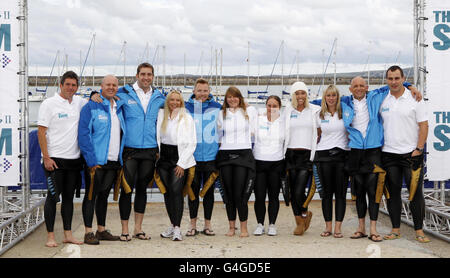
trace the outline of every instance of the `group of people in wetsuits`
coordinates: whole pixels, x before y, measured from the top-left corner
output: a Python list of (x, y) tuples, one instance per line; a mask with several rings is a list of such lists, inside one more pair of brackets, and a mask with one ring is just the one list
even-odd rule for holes
[[(417, 240), (421, 242), (429, 242), (422, 229), (425, 206), (421, 183), (423, 179), (423, 152), (428, 130), (426, 109), (420, 93), (406, 82), (401, 67), (393, 66), (386, 73), (388, 86), (370, 92), (363, 78), (355, 77), (350, 85), (351, 96), (342, 96), (336, 86), (330, 85), (324, 92), (321, 100), (308, 100), (309, 91), (304, 82), (296, 82), (290, 87), (291, 101), (284, 107), (279, 96), (268, 96), (265, 108), (258, 109), (247, 104), (238, 88), (229, 86), (222, 105), (215, 101), (207, 81), (201, 78), (196, 81), (192, 95), (186, 102), (179, 91), (173, 90), (165, 96), (153, 86), (154, 68), (148, 62), (137, 66), (136, 83), (119, 88), (117, 78), (112, 75), (104, 76), (99, 93), (94, 92), (88, 102), (77, 95), (79, 77), (72, 71), (66, 72), (61, 79), (60, 92), (43, 102), (39, 110), (38, 134), (48, 186), (48, 193), (44, 210), (48, 236), (46, 246), (56, 247), (54, 228), (57, 204), (62, 198), (61, 211), (64, 228), (64, 243), (97, 245), (102, 240), (130, 241), (134, 238), (147, 241), (151, 237), (141, 229), (147, 201), (147, 188), (156, 184), (162, 193), (170, 224), (159, 236), (177, 241), (183, 240), (181, 225), (185, 196), (188, 196), (190, 223), (185, 236), (195, 236), (200, 233), (197, 227), (199, 204), (202, 197), (204, 212), (204, 226), (201, 233), (208, 236), (216, 235), (211, 226), (215, 185), (218, 181), (220, 194), (225, 205), (229, 224), (227, 236), (234, 236), (239, 216), (240, 237), (248, 237), (248, 204), (250, 196), (254, 192), (257, 224), (253, 234), (259, 236), (265, 233), (266, 199), (268, 194), (268, 218), (267, 235), (277, 236), (276, 221), (280, 205), (280, 190), (286, 205), (291, 205), (295, 220), (293, 235), (302, 235), (310, 226), (312, 214), (307, 208), (317, 190), (320, 194), (325, 227), (322, 237), (343, 238), (341, 227), (346, 209), (347, 189), (350, 183), (352, 197), (356, 200), (359, 222), (358, 230), (350, 237), (355, 239), (367, 237), (364, 218), (368, 207), (370, 218), (370, 239), (376, 242), (400, 238), (401, 191), (404, 179), (408, 187)], [(85, 191), (82, 208), (85, 231), (84, 242), (75, 239), (71, 231), (74, 193), (80, 194), (81, 178), (85, 179)], [(107, 201), (113, 188), (113, 200), (118, 200), (122, 229), (121, 236), (114, 236), (106, 227)], [(384, 193), (392, 222), (392, 232), (382, 237), (376, 231), (379, 204)], [(133, 191), (135, 220), (132, 235), (129, 230)], [(94, 235), (92, 227), (95, 212), (97, 219), (97, 230)], [(335, 200), (335, 224), (333, 233), (333, 195)]]

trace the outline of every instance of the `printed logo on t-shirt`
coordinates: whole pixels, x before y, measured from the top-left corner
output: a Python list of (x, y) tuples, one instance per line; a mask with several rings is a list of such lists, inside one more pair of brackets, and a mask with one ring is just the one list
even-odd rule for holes
[(298, 118), (298, 115), (294, 114), (291, 114), (291, 118), (290, 116), (291, 120), (293, 118)]
[(382, 108), (381, 110), (382, 114), (384, 112), (389, 112), (390, 109), (388, 108)]
[(68, 118), (70, 116), (66, 113), (58, 113), (58, 118), (60, 119), (64, 118)]
[(267, 126), (260, 126), (260, 129), (265, 130), (269, 130), (269, 127)]
[(329, 123), (329, 120), (321, 120), (321, 123)]

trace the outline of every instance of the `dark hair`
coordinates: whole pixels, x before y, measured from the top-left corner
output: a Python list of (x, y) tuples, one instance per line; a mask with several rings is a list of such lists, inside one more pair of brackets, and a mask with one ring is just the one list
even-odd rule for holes
[(79, 84), (79, 78), (77, 74), (75, 72), (71, 71), (68, 71), (64, 73), (61, 79), (60, 84), (63, 85), (67, 78), (68, 79), (75, 79), (77, 83), (78, 86)]
[(279, 97), (275, 95), (272, 95), (268, 97), (266, 101), (266, 106), (268, 102), (270, 99), (275, 99), (278, 103), (280, 108), (282, 107), (282, 103), (280, 97)]
[(205, 79), (204, 78), (201, 78), (197, 79), (194, 86), (195, 89), (197, 85), (200, 84), (205, 84), (209, 86), (209, 82)]
[(394, 72), (398, 70), (400, 71), (402, 79), (404, 77), (404, 73), (401, 67), (400, 67), (396, 65), (392, 66), (386, 71), (386, 79), (388, 75), (388, 72)]
[(151, 68), (152, 70), (153, 75), (154, 73), (154, 68), (151, 64), (147, 63), (143, 63), (139, 65), (137, 69), (137, 74), (139, 74), (142, 68)]

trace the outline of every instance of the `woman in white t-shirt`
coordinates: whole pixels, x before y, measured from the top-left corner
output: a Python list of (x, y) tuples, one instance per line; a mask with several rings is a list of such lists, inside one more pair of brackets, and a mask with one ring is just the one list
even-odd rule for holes
[(269, 220), (268, 235), (275, 236), (277, 233), (275, 225), (280, 205), (279, 200), (279, 195), (281, 184), (280, 180), (285, 168), (284, 161), (284, 140), (285, 136), (284, 131), (285, 127), (283, 118), (280, 111), (282, 105), (281, 100), (278, 96), (270, 96), (266, 102), (266, 111), (258, 117), (255, 133), (255, 143), (253, 148), (253, 152), (256, 162), (256, 179), (254, 191), (255, 195), (255, 203), (254, 207), (258, 225), (253, 234), (258, 236), (264, 234), (264, 222), (266, 211), (266, 194), (269, 198), (268, 210)]
[(196, 163), (193, 155), (196, 148), (196, 134), (194, 122), (190, 114), (186, 112), (184, 101), (180, 93), (176, 91), (171, 91), (167, 97), (165, 102), (164, 109), (159, 111), (157, 122), (157, 138), (160, 149), (160, 157), (157, 162), (156, 167), (155, 180), (158, 186), (164, 194), (164, 199), (171, 224), (167, 230), (160, 234), (162, 238), (171, 238), (175, 241), (181, 241), (182, 237), (180, 228), (183, 212), (183, 189), (190, 186), (187, 182), (192, 181)]
[(318, 133), (320, 140), (317, 146), (314, 163), (317, 168), (322, 188), (319, 192), (322, 198), (322, 210), (327, 229), (320, 235), (323, 237), (329, 237), (332, 233), (333, 193), (335, 197), (335, 221), (334, 238), (342, 238), (341, 227), (344, 218), (346, 206), (346, 196), (348, 185), (348, 176), (344, 170), (344, 166), (349, 149), (348, 144), (348, 135), (342, 117), (342, 111), (339, 92), (335, 85), (330, 85), (323, 93), (320, 113), (317, 118), (318, 126)]
[(237, 212), (239, 216), (241, 232), (240, 237), (248, 237), (247, 221), (248, 217), (248, 200), (253, 190), (255, 177), (255, 162), (252, 151), (252, 136), (254, 133), (254, 126), (256, 121), (257, 113), (255, 107), (247, 106), (241, 93), (236, 87), (231, 87), (226, 91), (225, 100), (222, 109), (219, 114), (218, 121), (219, 139), (220, 147), (216, 159), (217, 168), (220, 170), (221, 191), (222, 197), (226, 207), (229, 224), (229, 230), (226, 236), (234, 236)]
[(296, 82), (291, 87), (291, 105), (286, 106), (285, 121), (285, 132), (286, 136), (285, 143), (285, 152), (286, 168), (289, 177), (290, 199), (297, 226), (294, 231), (294, 235), (302, 235), (309, 227), (312, 216), (312, 212), (308, 211), (308, 206), (315, 192), (315, 187), (311, 186), (306, 196), (306, 189), (312, 175), (312, 159), (314, 158), (317, 142), (317, 137), (316, 114), (320, 111), (320, 106), (309, 104), (308, 99), (308, 89), (304, 82)]

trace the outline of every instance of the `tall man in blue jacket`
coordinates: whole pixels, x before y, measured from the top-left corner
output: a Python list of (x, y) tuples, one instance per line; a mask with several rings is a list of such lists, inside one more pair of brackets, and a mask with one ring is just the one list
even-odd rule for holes
[[(118, 177), (118, 171), (121, 167), (122, 162), (123, 140), (121, 140), (122, 136), (126, 136), (126, 131), (122, 108), (123, 103), (116, 103), (113, 98), (116, 94), (118, 90), (118, 80), (115, 76), (109, 75), (104, 77), (101, 84), (101, 95), (102, 103), (98, 103), (91, 101), (83, 107), (80, 116), (80, 120), (78, 128), (78, 138), (80, 149), (88, 167), (85, 174), (86, 193), (84, 197), (82, 208), (83, 217), (85, 225), (85, 232), (84, 243), (92, 245), (98, 245), (100, 240), (110, 240), (114, 241), (119, 240), (119, 236), (114, 236), (105, 229), (108, 200), (108, 196), (113, 185)], [(98, 228), (95, 236), (92, 230), (92, 226), (94, 209), (97, 217), (97, 224)]]
[[(215, 160), (219, 147), (218, 143), (217, 122), (219, 112), (222, 106), (215, 101), (213, 96), (210, 92), (209, 82), (204, 79), (198, 79), (195, 84), (194, 93), (186, 103), (186, 107), (191, 114), (195, 122), (198, 142), (194, 155), (196, 162), (196, 168), (194, 180), (192, 186), (196, 199), (188, 202), (190, 212), (191, 226), (186, 235), (187, 236), (194, 236), (198, 233), (196, 228), (199, 203), (199, 196), (203, 197), (203, 202), (205, 223), (202, 233), (210, 236), (214, 235), (211, 225), (211, 219), (214, 203), (214, 184), (219, 172), (215, 167)], [(203, 183), (203, 188), (200, 193), (200, 188)]]
[(158, 145), (156, 137), (156, 125), (159, 109), (164, 107), (165, 97), (161, 92), (152, 86), (154, 75), (154, 67), (148, 63), (143, 63), (138, 66), (136, 77), (137, 81), (132, 85), (126, 85), (120, 88), (117, 95), (122, 106), (124, 119), (127, 132), (123, 138), (124, 142), (124, 149), (122, 154), (125, 186), (122, 186), (119, 202), (119, 206), (122, 228), (121, 241), (130, 241), (131, 237), (129, 234), (128, 224), (131, 211), (131, 207), (132, 191), (136, 188), (134, 203), (135, 221), (133, 237), (142, 240), (147, 240), (151, 237), (142, 231), (142, 226), (147, 200), (147, 188), (153, 177), (158, 151)]

